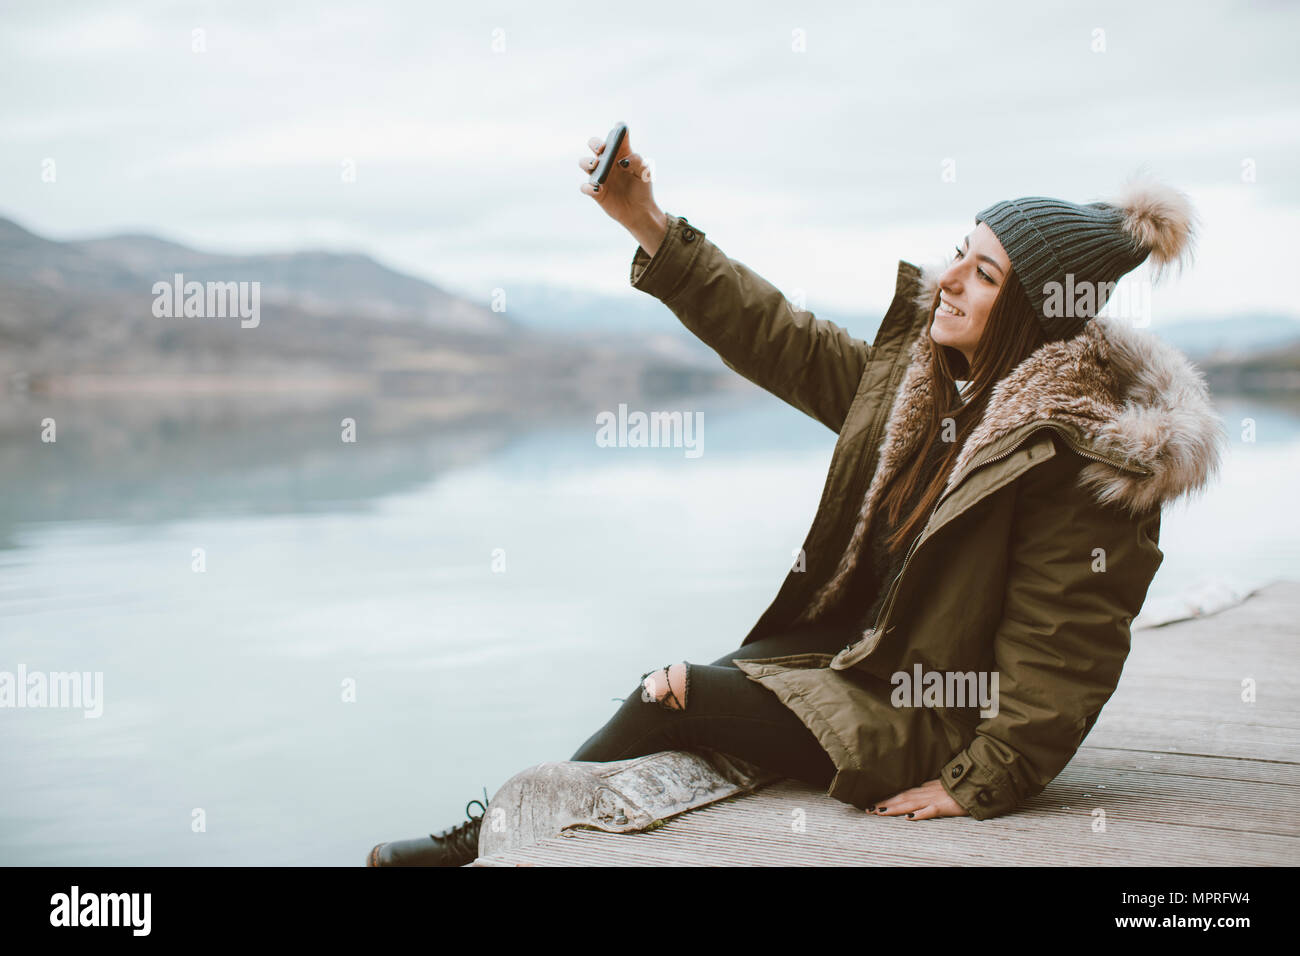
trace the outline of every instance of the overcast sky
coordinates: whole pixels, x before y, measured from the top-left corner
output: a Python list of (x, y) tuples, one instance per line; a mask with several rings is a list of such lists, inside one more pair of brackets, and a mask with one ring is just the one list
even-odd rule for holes
[[(940, 261), (991, 201), (1045, 194), (1082, 202), (1106, 198), (1139, 166), (1189, 192), (1204, 221), (1196, 266), (1154, 292), (1154, 319), (1260, 309), (1300, 315), (1281, 279), (1294, 273), (1300, 118), (1300, 5), (1289, 3), (991, 3), (872, 4), (772, 2), (612, 4), (533, 2), (57, 2), (4, 3), (0, 53), (0, 214), (56, 239), (141, 230), (214, 250), (237, 252), (319, 247), (359, 250), (482, 302), (513, 279), (541, 280), (637, 295), (626, 283), (635, 242), (578, 189), (586, 139), (625, 119), (635, 148), (654, 162), (660, 207), (691, 218), (719, 246), (787, 291), (805, 289), (809, 309), (869, 311), (887, 304), (899, 260)], [(952, 160), (956, 182), (943, 182), (944, 160)], [(355, 182), (344, 182), (344, 161), (355, 163)]]

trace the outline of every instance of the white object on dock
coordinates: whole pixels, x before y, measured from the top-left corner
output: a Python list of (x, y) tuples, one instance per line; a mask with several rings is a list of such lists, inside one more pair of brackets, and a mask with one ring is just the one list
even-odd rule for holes
[(490, 800), (479, 835), (480, 857), (534, 844), (577, 826), (617, 833), (644, 830), (656, 822), (743, 793), (780, 778), (748, 763), (713, 750), (667, 751), (620, 761), (602, 763), (573, 761), (541, 763), (511, 777)]
[(1148, 600), (1131, 625), (1132, 630), (1157, 627), (1176, 622), (1211, 615), (1240, 604), (1258, 591), (1259, 587), (1248, 586), (1236, 581), (1225, 579), (1213, 579), (1201, 581), (1175, 595)]

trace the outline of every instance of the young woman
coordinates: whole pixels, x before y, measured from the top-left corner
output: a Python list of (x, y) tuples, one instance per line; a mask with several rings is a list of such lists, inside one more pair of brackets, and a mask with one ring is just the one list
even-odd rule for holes
[[(928, 271), (900, 261), (894, 298), (871, 345), (791, 305), (777, 289), (709, 241), (701, 228), (658, 209), (644, 162), (628, 139), (606, 184), (582, 190), (637, 239), (630, 284), (660, 299), (732, 369), (815, 418), (839, 434), (818, 510), (798, 561), (774, 600), (737, 649), (707, 664), (677, 662), (648, 673), (611, 719), (572, 754), (573, 761), (613, 761), (665, 750), (711, 748), (826, 790), (830, 796), (875, 814), (913, 820), (966, 815), (982, 820), (1009, 812), (1042, 790), (1071, 759), (1117, 685), (1129, 648), (1130, 626), (1164, 557), (1158, 542), (1162, 506), (1205, 487), (1217, 472), (1226, 435), (1200, 375), (1181, 354), (1126, 321), (1100, 315), (1119, 278), (1150, 258), (1159, 273), (1190, 258), (1194, 216), (1185, 195), (1154, 182), (1132, 182), (1114, 202), (1082, 205), (1040, 196), (1000, 202), (980, 212), (944, 270)], [(475, 857), (479, 818), (435, 835), (375, 847), (370, 864), (458, 865)], [(604, 142), (594, 137), (580, 168), (593, 169)]]

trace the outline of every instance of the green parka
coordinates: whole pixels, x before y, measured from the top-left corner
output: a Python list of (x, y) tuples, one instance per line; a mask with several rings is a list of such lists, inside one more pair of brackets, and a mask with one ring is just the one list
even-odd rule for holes
[[(736, 662), (749, 677), (767, 687), (812, 730), (837, 767), (828, 795), (861, 808), (937, 776), (957, 803), (978, 820), (1006, 813), (1043, 789), (1069, 762), (1117, 685), (1130, 645), (1130, 626), (1164, 557), (1158, 545), (1161, 507), (1184, 494), (1202, 490), (1217, 472), (1226, 435), (1200, 373), (1177, 351), (1147, 333), (1100, 315), (1070, 340), (1043, 345), (997, 384), (983, 418), (962, 448), (943, 495), (891, 583), (876, 625), (837, 654), (809, 653)], [(659, 299), (730, 368), (838, 433), (818, 509), (796, 566), (742, 644), (781, 632), (802, 619), (814, 594), (831, 578), (856, 529), (869, 523), (876, 494), (907, 457), (927, 409), (931, 388), (925, 328), (937, 274), (900, 261), (894, 297), (871, 344), (790, 304), (778, 289), (721, 250), (684, 217), (668, 215), (668, 233), (653, 258), (638, 246), (629, 273), (632, 286)], [(895, 674), (931, 675), (947, 680), (997, 672), (996, 715), (982, 717), (979, 705), (936, 706), (892, 702)], [(869, 604), (875, 593), (846, 598)]]

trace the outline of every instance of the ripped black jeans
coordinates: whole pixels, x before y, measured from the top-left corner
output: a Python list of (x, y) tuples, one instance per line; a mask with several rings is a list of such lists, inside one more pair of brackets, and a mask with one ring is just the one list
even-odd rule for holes
[[(818, 787), (827, 787), (835, 773), (834, 765), (811, 731), (767, 688), (752, 680), (732, 662), (812, 652), (835, 654), (851, 641), (842, 630), (832, 627), (807, 627), (764, 638), (734, 651), (708, 665), (686, 664), (685, 709), (670, 709), (665, 702), (645, 701), (640, 683), (609, 721), (585, 742), (570, 759), (576, 761), (610, 762), (667, 750), (687, 750), (702, 747), (726, 753), (783, 776), (795, 778)], [(664, 668), (652, 672), (665, 679)]]

